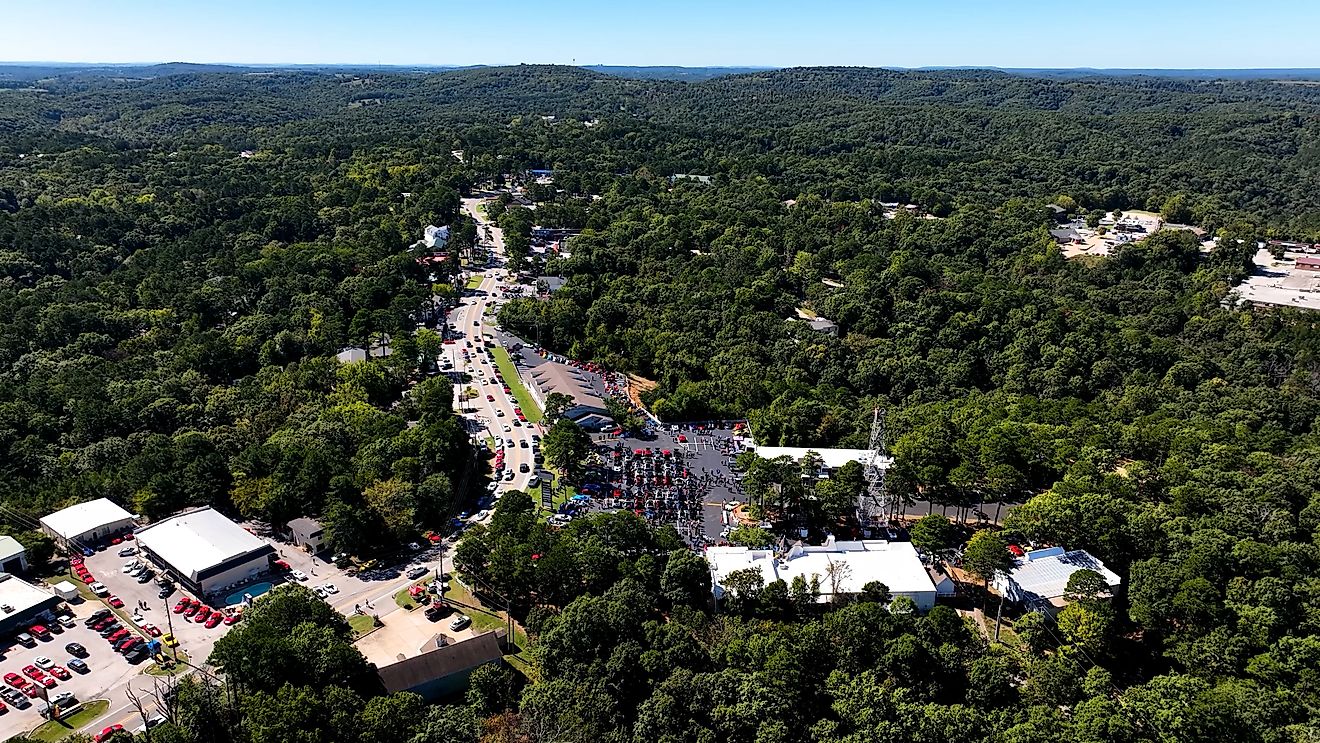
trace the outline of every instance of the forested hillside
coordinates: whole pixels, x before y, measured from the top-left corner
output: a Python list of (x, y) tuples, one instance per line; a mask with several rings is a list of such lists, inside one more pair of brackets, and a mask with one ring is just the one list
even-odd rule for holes
[[(387, 548), (459, 511), (474, 459), (443, 376), (415, 384), (441, 341), (416, 325), (454, 292), (445, 276), (425, 277), (408, 248), (427, 224), (454, 224), (457, 245), (474, 239), (458, 197), (537, 168), (554, 169), (554, 185), (528, 185), (535, 208), (502, 221), (584, 229), (542, 271), (569, 279), (550, 299), (510, 301), (499, 322), (561, 353), (655, 380), (645, 402), (666, 421), (745, 416), (762, 444), (865, 446), (873, 408), (887, 409), (895, 495), (939, 504), (1022, 503), (1004, 523), (1009, 536), (1092, 551), (1123, 576), (1125, 589), (1111, 604), (1086, 603), (1058, 625), (1028, 618), (1007, 641), (996, 644), (944, 606), (923, 617), (878, 593), (824, 606), (780, 583), (711, 609), (705, 563), (629, 513), (595, 517), (558, 532), (536, 517), (532, 499), (514, 492), (457, 549), (465, 573), (499, 587), (530, 634), (530, 678), (485, 674), (465, 701), (427, 711), (412, 697), (382, 696), (355, 677), (351, 694), (324, 674), (299, 675), (310, 640), (270, 642), (273, 669), (231, 701), (195, 696), (168, 740), (721, 741), (764, 743), (1016, 741), (1312, 741), (1319, 735), (1320, 597), (1320, 336), (1313, 313), (1240, 311), (1224, 301), (1263, 236), (1320, 239), (1320, 89), (1265, 81), (1037, 78), (990, 72), (798, 68), (692, 81), (621, 78), (575, 68), (523, 66), (423, 74), (282, 72), (163, 75), (144, 80), (55, 74), (0, 93), (0, 503), (20, 516), (103, 495), (151, 517), (199, 503), (267, 521), (320, 514), (339, 542), (364, 553)], [(1103, 259), (1065, 261), (1050, 234), (1053, 201), (1075, 213), (1151, 207), (1215, 233), (1219, 247), (1207, 253), (1191, 232), (1166, 230)], [(388, 359), (340, 366), (333, 354), (390, 337)], [(799, 309), (837, 322), (837, 338), (789, 320)], [(336, 653), (347, 632), (333, 616), (322, 623)], [(238, 634), (229, 667), (246, 667)], [(287, 635), (288, 617), (258, 626)], [(6, 528), (35, 541), (20, 518)], [(921, 207), (887, 215), (892, 200)]]

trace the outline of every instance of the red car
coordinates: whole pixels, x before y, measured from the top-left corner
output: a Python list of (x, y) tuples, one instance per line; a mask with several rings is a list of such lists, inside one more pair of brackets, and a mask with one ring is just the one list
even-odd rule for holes
[(110, 635), (107, 640), (112, 643), (116, 643), (131, 633), (127, 628), (121, 628)]
[(223, 619), (223, 614), (219, 612), (214, 612), (205, 623), (206, 628), (214, 628), (218, 626)]
[(22, 668), (22, 673), (30, 678), (34, 680), (38, 680), (44, 677), (44, 673), (34, 665), (28, 665)]
[(57, 686), (57, 680), (49, 676), (44, 676), (36, 681), (43, 686), (48, 689), (53, 688)]
[(48, 672), (53, 676), (61, 680), (67, 680), (71, 678), (71, 673), (62, 666), (56, 665), (50, 668)]
[(503, 387), (504, 394), (511, 394), (511, 389), (507, 386)]
[(22, 677), (15, 673), (10, 672), (5, 674), (3, 678), (5, 682), (16, 688), (22, 689), (28, 682)]
[(489, 394), (486, 397), (487, 401), (492, 402), (495, 400), (494, 396)]
[(29, 684), (21, 689), (24, 695), (30, 698), (36, 698), (40, 693), (39, 687), (35, 684)]
[(161, 630), (153, 624), (142, 624), (142, 629), (147, 632), (150, 636), (155, 637), (160, 637), (162, 634)]
[(200, 609), (200, 605), (195, 603), (190, 603), (188, 607), (185, 610), (184, 615), (187, 617), (191, 617), (197, 613)]
[(233, 615), (226, 616), (223, 621), (226, 626), (237, 624), (241, 620), (242, 614), (231, 614)]
[(193, 617), (193, 621), (200, 623), (205, 621), (211, 614), (213, 610), (209, 607), (203, 606), (198, 609), (195, 617)]
[(172, 611), (176, 614), (181, 614), (190, 606), (191, 600), (185, 597), (183, 597), (177, 602)]
[(83, 581), (88, 584), (95, 582), (94, 576), (89, 573), (81, 577)]
[(106, 598), (106, 602), (113, 608), (122, 608), (124, 605), (123, 601), (116, 596), (111, 595)]
[(124, 726), (116, 723), (105, 728), (93, 737), (94, 743), (103, 743), (114, 737), (119, 733), (124, 732)]

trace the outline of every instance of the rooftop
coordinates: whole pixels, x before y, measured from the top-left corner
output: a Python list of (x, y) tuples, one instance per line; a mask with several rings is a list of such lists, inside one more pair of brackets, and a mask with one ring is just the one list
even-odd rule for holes
[(860, 593), (864, 585), (873, 581), (884, 583), (893, 594), (935, 592), (935, 587), (910, 542), (867, 541), (834, 542), (819, 546), (794, 545), (783, 559), (775, 559), (775, 550), (738, 547), (712, 547), (707, 549), (706, 556), (715, 573), (717, 583), (722, 582), (729, 573), (746, 568), (758, 569), (763, 575), (766, 583), (781, 579), (790, 584), (800, 574), (809, 584), (814, 576), (819, 576), (822, 599), (831, 594), (830, 565), (846, 564), (839, 585), (840, 593), (851, 594)]
[(105, 497), (73, 505), (39, 519), (45, 527), (65, 538), (76, 537), (97, 528), (134, 518), (131, 514)]
[(0, 620), (11, 614), (22, 612), (58, 599), (51, 593), (7, 573), (0, 573)]
[[(873, 453), (868, 449), (828, 448), (793, 447), (780, 447), (758, 446), (753, 450), (763, 459), (772, 459), (782, 456), (787, 456), (799, 462), (808, 451), (814, 452), (820, 456), (825, 467), (832, 469), (836, 469), (851, 461), (855, 461), (865, 466), (870, 463)], [(892, 464), (892, 458), (885, 457), (879, 464), (886, 468)]]
[(503, 653), (500, 640), (503, 632), (487, 632), (455, 643), (432, 649), (419, 655), (379, 668), (378, 674), (387, 692), (405, 691), (453, 674), (459, 673), (502, 658)]
[(139, 530), (136, 536), (140, 543), (179, 572), (195, 580), (199, 574), (212, 567), (261, 549), (270, 549), (268, 544), (210, 507), (180, 514)]
[(25, 552), (26, 548), (17, 540), (11, 536), (0, 536), (0, 561), (5, 561)]
[(548, 362), (536, 366), (529, 370), (528, 374), (544, 396), (554, 393), (566, 394), (573, 398), (576, 404), (605, 409), (604, 399), (598, 394), (583, 371), (569, 365), (556, 362)]
[(1073, 573), (1083, 569), (1088, 569), (1099, 573), (1112, 590), (1122, 584), (1121, 578), (1085, 550), (1065, 551), (1062, 547), (1028, 551), (1008, 574), (1009, 582), (996, 580), (996, 585), (1005, 588), (1008, 599), (1024, 602), (1053, 599), (1064, 595), (1068, 580)]

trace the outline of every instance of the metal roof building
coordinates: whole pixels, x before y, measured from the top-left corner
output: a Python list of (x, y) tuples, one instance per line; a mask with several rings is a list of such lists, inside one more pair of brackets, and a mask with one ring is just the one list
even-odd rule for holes
[(245, 583), (269, 571), (276, 548), (209, 507), (183, 513), (138, 530), (137, 539), (142, 552), (184, 586), (201, 598)]
[(91, 546), (113, 535), (130, 531), (135, 525), (134, 516), (105, 497), (70, 506), (40, 519), (41, 529), (67, 550), (70, 545)]
[(1060, 546), (1028, 552), (1018, 560), (1014, 568), (1007, 573), (997, 576), (993, 584), (1007, 599), (1040, 609), (1060, 608), (1068, 602), (1062, 600), (1069, 578), (1077, 571), (1085, 569), (1099, 573), (1112, 592), (1122, 584), (1121, 578), (1088, 552), (1084, 550), (1067, 551)]
[(435, 701), (464, 689), (473, 670), (485, 664), (502, 662), (503, 652), (502, 641), (505, 634), (502, 630), (480, 634), (451, 644), (428, 650), (416, 656), (379, 668), (378, 675), (387, 692), (409, 691), (418, 694), (428, 701)]

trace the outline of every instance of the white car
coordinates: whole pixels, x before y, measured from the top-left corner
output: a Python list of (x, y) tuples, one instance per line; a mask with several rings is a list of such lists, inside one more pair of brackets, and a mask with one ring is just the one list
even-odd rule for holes
[(322, 586), (316, 586), (313, 591), (317, 597), (322, 599), (326, 598), (328, 594)]
[(137, 570), (141, 567), (141, 563), (138, 561), (133, 561), (125, 564), (122, 569), (122, 572), (126, 574), (132, 574), (136, 570)]
[(43, 670), (48, 670), (55, 665), (53, 660), (45, 656), (39, 656), (34, 659), (34, 665)]
[(477, 521), (483, 521), (490, 516), (490, 510), (481, 510), (476, 514), (475, 519)]
[(109, 589), (103, 584), (99, 582), (95, 582), (91, 584), (90, 588), (95, 595), (100, 596), (105, 596), (110, 593)]
[(123, 547), (117, 553), (119, 557), (124, 557), (131, 556), (136, 554), (136, 548), (129, 546)]
[(502, 424), (502, 430), (507, 433), (507, 432), (511, 432), (511, 428), (508, 424), (504, 424), (503, 426)]
[(453, 631), (459, 631), (468, 627), (471, 623), (471, 618), (466, 615), (459, 615), (450, 622), (449, 628)]
[(321, 588), (325, 593), (327, 595), (333, 595), (338, 593), (337, 587), (332, 583), (326, 583), (321, 586)]
[(302, 582), (306, 581), (308, 577), (305, 573), (299, 570), (292, 570), (290, 574), (293, 579), (297, 581)]

